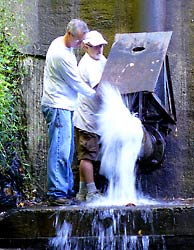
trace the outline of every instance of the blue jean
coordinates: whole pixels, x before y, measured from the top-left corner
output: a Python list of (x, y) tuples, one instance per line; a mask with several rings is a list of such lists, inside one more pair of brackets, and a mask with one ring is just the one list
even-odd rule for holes
[(69, 198), (73, 193), (73, 187), (74, 183), (72, 169), (71, 167), (73, 159), (74, 149), (74, 128), (72, 119), (73, 117), (73, 112), (68, 110), (46, 107), (48, 106), (42, 106), (42, 111), (47, 123), (48, 127), (48, 136), (49, 142), (47, 164), (47, 184), (48, 188), (47, 195), (57, 199), (58, 198)]

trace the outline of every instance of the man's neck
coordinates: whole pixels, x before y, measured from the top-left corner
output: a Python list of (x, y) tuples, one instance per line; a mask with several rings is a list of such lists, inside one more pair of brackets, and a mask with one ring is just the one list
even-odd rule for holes
[(64, 44), (66, 47), (71, 48), (71, 46), (68, 38), (68, 34), (66, 33), (63, 38)]

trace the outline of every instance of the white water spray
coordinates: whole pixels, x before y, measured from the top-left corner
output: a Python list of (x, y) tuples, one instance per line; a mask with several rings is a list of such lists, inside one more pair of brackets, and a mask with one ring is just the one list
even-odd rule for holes
[(72, 233), (72, 224), (68, 223), (64, 220), (65, 221), (61, 224), (59, 221), (59, 214), (57, 214), (56, 219), (55, 226), (57, 234), (56, 237), (50, 239), (49, 242), (49, 246), (50, 246), (55, 250), (60, 250), (64, 249), (66, 250), (70, 250), (72, 249), (71, 244), (70, 238)]
[(121, 95), (118, 89), (108, 84), (101, 84), (102, 104), (98, 121), (99, 125), (99, 132), (101, 136), (102, 150), (101, 168), (99, 172), (109, 180), (109, 187), (108, 185), (107, 195), (105, 199), (106, 205), (125, 205), (129, 203), (136, 203), (137, 199), (135, 184), (135, 164), (141, 148), (143, 136), (143, 130), (141, 121), (135, 115), (130, 113), (129, 109), (124, 104)]

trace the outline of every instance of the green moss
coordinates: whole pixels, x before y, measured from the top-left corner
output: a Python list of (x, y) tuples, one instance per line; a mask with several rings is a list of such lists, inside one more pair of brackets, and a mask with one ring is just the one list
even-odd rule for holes
[(105, 46), (104, 52), (105, 56), (108, 56), (111, 47), (116, 33), (128, 33), (133, 31), (134, 23), (134, 16), (133, 18), (134, 10), (134, 4), (135, 0), (127, 1), (128, 0), (114, 1), (108, 0), (94, 1), (82, 0), (80, 4), (80, 17), (85, 21), (86, 21), (90, 30), (95, 29), (102, 33), (107, 40), (109, 45)]

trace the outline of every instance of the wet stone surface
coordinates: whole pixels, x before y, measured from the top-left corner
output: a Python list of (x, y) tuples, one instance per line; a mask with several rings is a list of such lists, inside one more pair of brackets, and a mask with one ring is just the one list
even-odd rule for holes
[[(101, 240), (108, 242), (108, 237), (114, 238), (114, 244), (118, 244), (124, 239), (130, 241), (132, 237), (141, 238), (148, 237), (150, 244), (160, 244), (161, 239), (165, 238), (166, 245), (170, 238), (169, 244), (176, 246), (181, 244), (185, 241), (194, 237), (194, 212), (194, 203), (192, 199), (187, 200), (181, 200), (168, 202), (164, 204), (159, 205), (119, 207), (93, 207), (85, 206), (53, 207), (46, 205), (37, 205), (32, 207), (12, 210), (5, 212), (1, 212), (0, 219), (0, 247), (15, 247), (22, 244), (25, 247), (34, 247), (38, 244), (48, 245), (51, 239), (56, 239), (62, 229), (69, 232), (68, 241), (71, 242), (72, 250), (75, 244), (86, 244), (82, 241), (95, 245), (95, 241), (101, 237)], [(112, 242), (109, 238), (109, 244)], [(93, 249), (102, 249), (97, 247)], [(42, 249), (50, 249), (48, 248), (39, 248)]]

